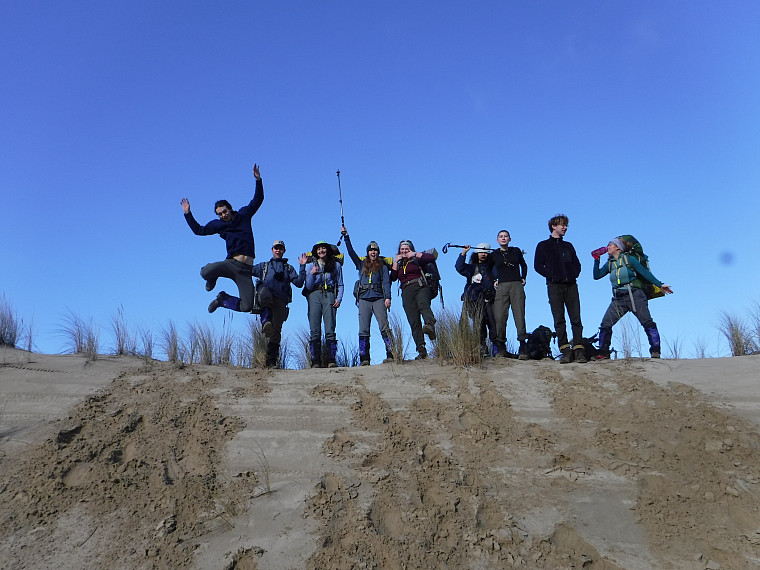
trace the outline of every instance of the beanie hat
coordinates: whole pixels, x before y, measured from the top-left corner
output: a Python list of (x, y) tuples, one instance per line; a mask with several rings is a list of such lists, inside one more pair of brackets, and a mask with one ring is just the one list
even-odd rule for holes
[(613, 238), (609, 243), (614, 245), (620, 249), (621, 251), (625, 251), (625, 246), (620, 238)]
[(379, 246), (376, 241), (371, 241), (367, 246), (366, 250), (368, 254), (370, 250), (376, 250), (379, 254), (380, 250)]

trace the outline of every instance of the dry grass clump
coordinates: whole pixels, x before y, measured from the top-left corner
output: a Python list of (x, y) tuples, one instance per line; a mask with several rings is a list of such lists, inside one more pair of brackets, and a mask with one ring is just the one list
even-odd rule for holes
[(437, 315), (436, 333), (437, 337), (433, 344), (435, 357), (443, 361), (448, 361), (458, 366), (481, 365), (483, 357), (481, 349), (480, 331), (473, 326), (473, 321), (464, 314), (458, 314), (448, 309), (441, 309)]
[(97, 359), (99, 352), (99, 330), (92, 319), (86, 320), (69, 309), (67, 314), (64, 318), (59, 331), (65, 339), (68, 346), (68, 352), (76, 354), (82, 354), (86, 356), (88, 360), (93, 360)]
[(392, 340), (391, 349), (395, 363), (399, 364), (403, 363), (406, 349), (406, 345), (403, 328), (403, 323), (398, 314), (391, 312), (389, 315), (389, 326), (391, 330)]
[(0, 346), (4, 345), (6, 346), (15, 347), (21, 334), (21, 322), (18, 318), (13, 308), (10, 303), (3, 294), (0, 298)]
[[(263, 333), (261, 322), (257, 319), (248, 320), (247, 334), (239, 340), (238, 345), (237, 364), (242, 367), (254, 368), (255, 367), (264, 368), (266, 360), (267, 337)], [(282, 348), (281, 351), (280, 362), (284, 362), (282, 359)]]
[(718, 328), (726, 339), (732, 356), (737, 356), (754, 354), (760, 351), (760, 304), (756, 304), (748, 318), (744, 318), (725, 312), (721, 314), (720, 320)]

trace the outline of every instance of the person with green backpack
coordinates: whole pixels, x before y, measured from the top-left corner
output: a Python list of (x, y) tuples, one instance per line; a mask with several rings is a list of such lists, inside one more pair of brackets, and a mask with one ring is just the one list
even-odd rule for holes
[[(644, 289), (647, 284), (654, 285), (665, 294), (672, 294), (672, 289), (660, 281), (632, 253), (620, 236), (611, 240), (605, 249), (609, 257), (604, 266), (600, 266), (600, 258), (604, 251), (604, 247), (591, 252), (594, 259), (593, 278), (597, 280), (609, 275), (613, 290), (613, 298), (601, 322), (599, 336), (600, 349), (597, 359), (609, 359), (613, 326), (629, 311), (633, 312), (645, 330), (650, 346), (650, 354), (652, 358), (660, 358), (661, 344), (658, 328), (651, 316), (648, 305), (648, 299)], [(641, 254), (646, 263), (646, 257)]]

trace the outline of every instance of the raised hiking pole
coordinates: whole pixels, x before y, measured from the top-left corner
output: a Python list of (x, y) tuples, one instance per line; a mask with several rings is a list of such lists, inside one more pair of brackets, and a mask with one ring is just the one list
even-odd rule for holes
[[(463, 249), (467, 246), (461, 245), (451, 244), (450, 242), (443, 245), (442, 250), (442, 251), (445, 255), (450, 247), (457, 248), (461, 248)], [(497, 248), (490, 248), (487, 250), (492, 251), (496, 251)]]
[[(341, 226), (345, 228), (343, 209), (342, 192), (340, 180), (340, 171), (338, 168), (337, 173), (339, 192), (339, 198), (341, 217)], [(342, 234), (337, 243), (337, 246), (341, 246)]]

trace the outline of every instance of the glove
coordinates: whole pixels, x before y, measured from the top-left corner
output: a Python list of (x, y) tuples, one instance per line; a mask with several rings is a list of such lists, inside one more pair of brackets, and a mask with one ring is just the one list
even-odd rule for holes
[(597, 249), (596, 249), (591, 252), (592, 257), (596, 260), (598, 260), (601, 256), (602, 255), (607, 252), (607, 248), (605, 247), (601, 247)]

